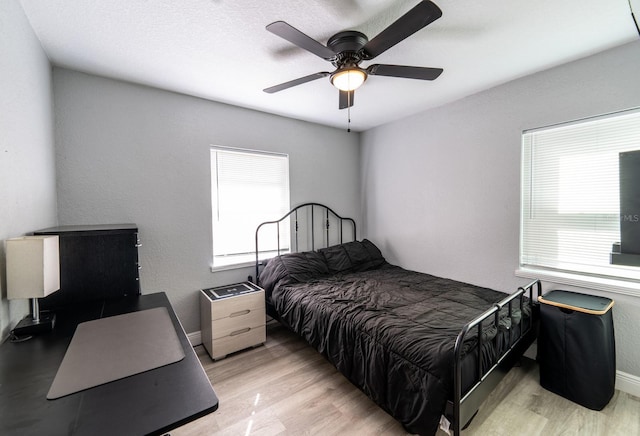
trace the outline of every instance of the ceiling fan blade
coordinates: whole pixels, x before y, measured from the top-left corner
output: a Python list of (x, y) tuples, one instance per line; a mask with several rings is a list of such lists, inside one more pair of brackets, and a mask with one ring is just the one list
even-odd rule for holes
[(355, 91), (339, 91), (339, 110), (344, 109), (353, 106), (354, 102), (354, 99)]
[(296, 79), (286, 82), (262, 90), (267, 93), (274, 93), (302, 84), (324, 77), (331, 75), (329, 72), (319, 72), (313, 74)]
[(335, 54), (332, 50), (313, 39), (287, 23), (283, 21), (277, 21), (266, 26), (266, 29), (272, 33), (294, 44), (299, 47), (308, 51), (326, 60), (333, 58)]
[(368, 42), (363, 48), (364, 59), (372, 59), (384, 52), (390, 48), (442, 16), (442, 12), (438, 6), (428, 0), (423, 0), (417, 5)]
[(375, 75), (393, 77), (427, 80), (436, 80), (444, 70), (440, 68), (433, 68), (410, 66), (378, 64), (370, 65), (366, 70), (368, 74)]

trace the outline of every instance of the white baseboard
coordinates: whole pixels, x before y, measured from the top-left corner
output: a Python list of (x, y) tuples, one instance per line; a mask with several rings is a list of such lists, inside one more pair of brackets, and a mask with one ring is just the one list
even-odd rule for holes
[[(616, 371), (616, 377), (615, 388), (619, 390), (635, 396), (640, 397), (640, 377), (636, 376), (620, 371)], [(188, 333), (187, 336), (192, 346), (196, 346), (202, 344), (201, 331), (195, 331), (197, 332)], [(535, 348), (533, 352), (534, 360), (535, 358)]]
[(202, 344), (201, 331), (195, 331), (197, 332), (188, 333), (187, 336), (192, 346), (196, 346)]
[(616, 377), (615, 388), (619, 390), (635, 396), (640, 397), (640, 377), (636, 376), (620, 371), (616, 371)]

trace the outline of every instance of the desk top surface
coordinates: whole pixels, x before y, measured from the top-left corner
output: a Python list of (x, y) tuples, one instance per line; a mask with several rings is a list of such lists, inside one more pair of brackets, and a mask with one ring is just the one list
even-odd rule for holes
[[(218, 399), (165, 294), (157, 293), (87, 304), (73, 310), (58, 311), (55, 329), (23, 343), (5, 343), (0, 346), (0, 434), (42, 435), (161, 434), (216, 410), (218, 406)], [(77, 325), (82, 322), (157, 307), (167, 307), (186, 357), (178, 362), (54, 400), (47, 400), (46, 396), (53, 381)]]

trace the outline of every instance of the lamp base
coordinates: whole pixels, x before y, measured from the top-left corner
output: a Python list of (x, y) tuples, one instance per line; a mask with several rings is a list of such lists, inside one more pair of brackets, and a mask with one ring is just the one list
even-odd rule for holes
[(55, 324), (55, 314), (41, 314), (39, 321), (35, 321), (30, 315), (28, 315), (20, 321), (12, 331), (13, 335), (20, 337), (42, 333), (52, 330)]

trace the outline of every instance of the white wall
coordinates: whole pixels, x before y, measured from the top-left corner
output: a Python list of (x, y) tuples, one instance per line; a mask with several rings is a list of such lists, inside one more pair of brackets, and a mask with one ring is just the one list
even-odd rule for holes
[(56, 224), (56, 195), (51, 94), (51, 67), (18, 1), (0, 1), (0, 209), (0, 279), (0, 342), (8, 335), (10, 328), (29, 311), (27, 300), (6, 300), (5, 258), (4, 239), (20, 236), (31, 231)]
[[(361, 166), (363, 193), (364, 234), (378, 244), (389, 260), (404, 267), (510, 292), (529, 281), (515, 276), (514, 271), (518, 268), (521, 130), (587, 117), (640, 105), (640, 42), (635, 42), (588, 58), (520, 79), (470, 97), (364, 133), (362, 137), (362, 155)], [(616, 332), (618, 369), (640, 377), (640, 305), (640, 298), (629, 297), (592, 291), (615, 299), (614, 318)], [(546, 287), (567, 288), (546, 282)]]
[[(138, 223), (143, 244), (139, 252), (142, 266), (141, 283), (144, 293), (166, 291), (187, 332), (200, 331), (197, 289), (245, 280), (249, 274), (254, 275), (252, 268), (214, 273), (210, 272), (212, 257), (209, 148), (211, 144), (288, 153), (290, 158), (291, 205), (312, 201), (327, 203), (338, 213), (360, 220), (359, 135), (339, 130), (150, 88), (55, 68), (53, 76), (56, 125), (56, 158), (59, 177), (59, 225), (131, 222)], [(251, 213), (252, 204), (247, 204), (247, 213)]]

